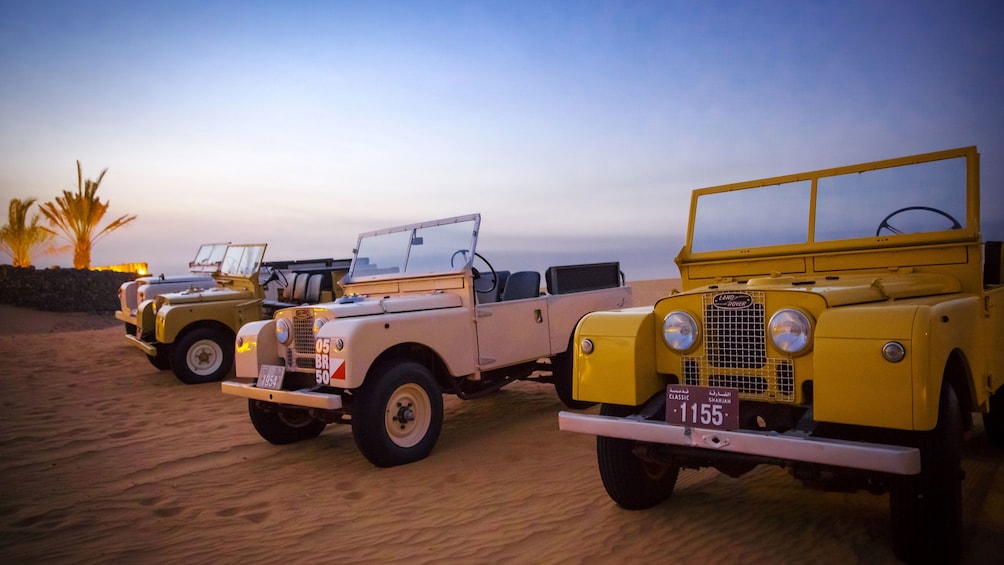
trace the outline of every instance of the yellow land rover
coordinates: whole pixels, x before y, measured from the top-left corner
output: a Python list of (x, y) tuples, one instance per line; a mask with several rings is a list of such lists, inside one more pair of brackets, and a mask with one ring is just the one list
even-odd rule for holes
[(649, 307), (588, 314), (577, 326), (573, 339), (573, 398), (601, 404), (599, 415), (561, 412), (559, 422), (562, 430), (596, 435), (599, 472), (606, 491), (617, 504), (628, 509), (650, 508), (671, 496), (680, 469), (710, 467), (737, 477), (761, 464), (781, 465), (807, 485), (845, 489), (851, 486), (889, 494), (894, 552), (906, 561), (950, 560), (958, 556), (962, 545), (961, 440), (979, 411), (990, 439), (1004, 442), (1004, 289), (1001, 285), (1001, 243), (980, 240), (979, 155), (975, 147), (964, 148), (696, 190), (692, 196), (686, 243), (677, 258), (683, 289)]

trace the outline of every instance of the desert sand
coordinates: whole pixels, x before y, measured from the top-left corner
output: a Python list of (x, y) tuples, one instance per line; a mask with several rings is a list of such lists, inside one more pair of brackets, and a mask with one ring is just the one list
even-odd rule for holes
[[(122, 339), (122, 327), (111, 315), (57, 314), (0, 306), (0, 371), (4, 375), (0, 424), (0, 563), (374, 563), (397, 562), (420, 563), (896, 563), (889, 546), (888, 497), (861, 493), (826, 493), (806, 489), (780, 469), (764, 466), (736, 480), (711, 470), (683, 471), (671, 500), (651, 510), (634, 512), (615, 507), (604, 491), (595, 465), (594, 438), (558, 431), (557, 415), (563, 408), (550, 386), (521, 382), (484, 399), (464, 402), (447, 396), (444, 429), (432, 456), (415, 464), (387, 469), (374, 468), (356, 451), (349, 427), (331, 425), (317, 440), (277, 447), (262, 440), (249, 423), (245, 401), (221, 394), (218, 384), (187, 386), (155, 368)], [(966, 563), (998, 563), (1004, 550), (1004, 449), (992, 446), (977, 429), (965, 451)], [(649, 304), (673, 286), (673, 280), (635, 283), (635, 301)]]

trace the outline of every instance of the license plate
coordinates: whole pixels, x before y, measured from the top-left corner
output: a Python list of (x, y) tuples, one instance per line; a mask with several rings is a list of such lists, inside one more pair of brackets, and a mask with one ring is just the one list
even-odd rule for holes
[(731, 430), (739, 429), (739, 414), (738, 391), (734, 389), (688, 385), (668, 385), (666, 392), (667, 403), (666, 414), (667, 423), (692, 427)]
[(263, 365), (260, 368), (256, 387), (259, 388), (274, 390), (281, 390), (285, 370), (283, 366)]

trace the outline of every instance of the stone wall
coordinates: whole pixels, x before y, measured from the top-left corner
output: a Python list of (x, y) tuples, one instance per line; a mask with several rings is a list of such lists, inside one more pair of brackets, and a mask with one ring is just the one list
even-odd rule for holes
[(109, 313), (119, 309), (117, 290), (122, 283), (137, 278), (138, 274), (106, 271), (54, 268), (50, 269), (18, 268), (8, 265), (0, 265), (0, 303), (46, 311)]

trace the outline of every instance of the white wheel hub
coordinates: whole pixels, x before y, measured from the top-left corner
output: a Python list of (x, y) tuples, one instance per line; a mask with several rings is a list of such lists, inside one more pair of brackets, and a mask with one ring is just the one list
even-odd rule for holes
[(223, 362), (223, 352), (219, 345), (214, 341), (209, 339), (203, 339), (194, 343), (189, 349), (186, 356), (186, 361), (189, 369), (194, 373), (200, 376), (205, 376), (210, 374), (219, 369)]
[(385, 411), (385, 428), (389, 437), (393, 443), (402, 448), (412, 447), (420, 442), (425, 436), (430, 428), (432, 416), (431, 400), (425, 390), (416, 383), (407, 383), (397, 388), (390, 396)]

